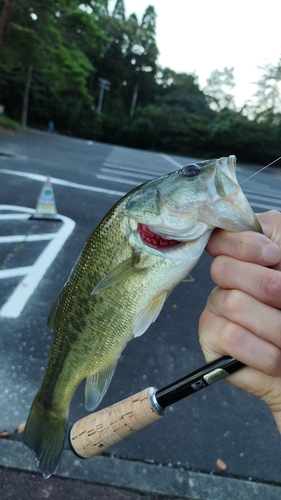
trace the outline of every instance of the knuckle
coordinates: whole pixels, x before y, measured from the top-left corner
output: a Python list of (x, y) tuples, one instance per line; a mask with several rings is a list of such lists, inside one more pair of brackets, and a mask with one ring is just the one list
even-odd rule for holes
[(237, 344), (239, 344), (240, 340), (240, 336), (238, 331), (239, 329), (235, 323), (229, 322), (225, 322), (225, 323), (222, 329), (218, 332), (219, 334), (219, 339), (221, 344), (226, 352), (231, 353), (235, 351)]
[(269, 209), (268, 214), (269, 218), (274, 219), (275, 219), (281, 222), (281, 216), (280, 212), (274, 209), (270, 210)]
[(206, 331), (208, 330), (208, 325), (209, 313), (205, 308), (201, 314), (199, 320), (198, 329), (199, 339), (200, 343), (202, 338), (203, 340)]
[(225, 290), (220, 299), (221, 301), (221, 307), (224, 312), (225, 315), (228, 316), (232, 317), (233, 314), (237, 314), (237, 311), (240, 311), (245, 305), (245, 294), (241, 291), (236, 289), (232, 289), (230, 290)]
[(264, 350), (263, 355), (263, 365), (265, 366), (266, 372), (268, 375), (275, 376), (280, 376), (281, 370), (281, 349), (280, 349), (276, 347), (273, 348), (271, 344), (268, 349)]
[[(277, 328), (275, 335), (275, 337), (273, 341), (275, 345), (279, 347), (280, 349), (281, 347), (281, 325), (278, 325)], [(281, 368), (281, 363), (280, 365), (280, 370)]]
[(215, 283), (220, 284), (222, 280), (222, 277), (226, 275), (227, 269), (227, 258), (224, 256), (217, 256), (212, 262), (210, 271), (211, 277)]
[(281, 273), (278, 271), (271, 269), (265, 269), (266, 273), (264, 279), (261, 280), (261, 290), (263, 297), (267, 300), (273, 301), (274, 303), (279, 301), (280, 303), (281, 285)]
[(221, 332), (224, 329), (225, 319), (223, 318), (211, 309), (209, 309), (207, 305), (200, 317), (199, 322), (199, 326), (198, 330), (199, 334), (199, 341), (202, 349), (205, 354), (208, 353), (220, 352), (220, 338)]

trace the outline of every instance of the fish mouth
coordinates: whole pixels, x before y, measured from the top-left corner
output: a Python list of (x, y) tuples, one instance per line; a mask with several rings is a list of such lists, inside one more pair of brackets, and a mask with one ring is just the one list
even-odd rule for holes
[(152, 232), (146, 224), (139, 223), (137, 229), (143, 243), (148, 246), (162, 252), (182, 246), (185, 242), (172, 239), (166, 239), (162, 236)]
[(244, 193), (243, 192), (240, 187), (232, 197), (231, 203), (233, 208), (233, 217), (232, 222), (235, 226), (236, 222), (240, 226), (232, 230), (246, 230), (255, 231), (263, 233), (261, 226)]

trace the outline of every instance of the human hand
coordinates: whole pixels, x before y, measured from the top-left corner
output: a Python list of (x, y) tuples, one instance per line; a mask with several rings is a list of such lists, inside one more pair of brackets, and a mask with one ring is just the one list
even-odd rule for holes
[(211, 268), (211, 275), (217, 286), (210, 295), (199, 321), (199, 338), (205, 357), (209, 362), (223, 355), (229, 355), (244, 363), (247, 367), (228, 377), (229, 382), (262, 399), (270, 408), (281, 433), (281, 267), (281, 214), (275, 210), (257, 215), (265, 234), (249, 232), (232, 233), (221, 230), (215, 230), (206, 248), (214, 258)]

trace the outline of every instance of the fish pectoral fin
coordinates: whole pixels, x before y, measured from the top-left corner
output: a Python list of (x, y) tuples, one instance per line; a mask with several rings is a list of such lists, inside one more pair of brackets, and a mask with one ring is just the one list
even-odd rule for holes
[(187, 275), (185, 278), (185, 279), (182, 280), (182, 282), (194, 282), (195, 280), (191, 275)]
[(99, 404), (103, 398), (108, 388), (116, 368), (117, 362), (115, 362), (103, 370), (91, 376), (88, 376), (86, 380), (85, 393), (85, 408), (89, 411), (93, 411)]
[(142, 310), (140, 312), (136, 317), (134, 321), (133, 328), (133, 337), (139, 337), (147, 330), (151, 323), (155, 321), (159, 314), (161, 310), (168, 295), (168, 291), (165, 291), (153, 298), (153, 300)]
[(112, 286), (125, 279), (131, 276), (131, 275), (144, 269), (145, 268), (141, 266), (137, 267), (140, 261), (140, 254), (136, 254), (117, 265), (114, 269), (107, 274), (105, 276), (95, 287), (91, 293), (93, 295)]

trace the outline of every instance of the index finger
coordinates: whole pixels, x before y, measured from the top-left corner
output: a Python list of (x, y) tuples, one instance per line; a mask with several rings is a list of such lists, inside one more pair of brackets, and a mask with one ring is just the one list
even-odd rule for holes
[(245, 262), (250, 262), (265, 266), (273, 266), (280, 262), (281, 256), (281, 249), (279, 245), (271, 240), (263, 234), (248, 231), (237, 233), (230, 232), (220, 229), (216, 229), (213, 233), (206, 247), (207, 252), (212, 256), (215, 257), (219, 255), (226, 255)]

